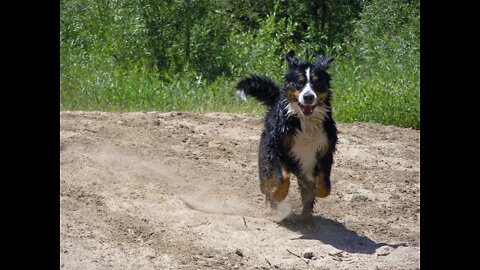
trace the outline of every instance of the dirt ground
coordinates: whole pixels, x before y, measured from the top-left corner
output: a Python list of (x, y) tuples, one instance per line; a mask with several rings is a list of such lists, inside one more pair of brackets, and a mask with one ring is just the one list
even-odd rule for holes
[(332, 172), (332, 194), (316, 203), (313, 220), (308, 222), (300, 220), (301, 202), (296, 179), (292, 179), (289, 195), (274, 215), (264, 210), (264, 199), (259, 189), (257, 159), (257, 148), (262, 125), (262, 118), (249, 115), (214, 113), (209, 114), (140, 112), (136, 113), (60, 112), (60, 221), (60, 264), (62, 269), (400, 269), (420, 269), (420, 136), (419, 131), (375, 124), (338, 124), (339, 142)]

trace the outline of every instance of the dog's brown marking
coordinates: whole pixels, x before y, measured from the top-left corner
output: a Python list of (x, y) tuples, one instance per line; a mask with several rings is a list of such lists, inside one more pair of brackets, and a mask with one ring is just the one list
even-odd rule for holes
[(277, 177), (273, 176), (262, 183), (261, 189), (262, 193), (266, 195), (266, 202), (265, 207), (270, 210), (275, 203), (283, 201), (286, 197), (288, 195), (290, 182), (290, 178), (288, 170), (282, 165), (282, 175), (283, 181), (281, 181)]
[(289, 189), (290, 182), (289, 179), (284, 179), (283, 183), (281, 183), (273, 189), (272, 194), (272, 198), (277, 202), (283, 201), (286, 197), (288, 193)]
[(289, 190), (290, 181), (289, 172), (284, 168), (286, 167), (282, 166), (282, 174), (283, 182), (279, 181), (281, 180), (276, 180), (277, 184), (273, 189), (271, 195), (272, 193), (272, 198), (277, 202), (279, 202), (285, 199), (287, 195)]
[(302, 74), (301, 74), (298, 79), (298, 82), (303, 84), (304, 82), (305, 84), (305, 80), (306, 80), (304, 75)]
[(324, 92), (317, 92), (316, 95), (317, 93), (317, 98), (319, 101), (326, 102), (329, 97), (329, 95), (328, 91)]
[(329, 185), (327, 186), (324, 180), (324, 173), (322, 172), (320, 172), (316, 180), (316, 187), (315, 196), (318, 197), (322, 198), (326, 197), (330, 194), (331, 188)]
[(317, 82), (318, 80), (318, 76), (314, 75), (312, 78), (312, 82)]
[(300, 91), (292, 89), (288, 89), (287, 92), (287, 97), (290, 102), (297, 102), (299, 99)]

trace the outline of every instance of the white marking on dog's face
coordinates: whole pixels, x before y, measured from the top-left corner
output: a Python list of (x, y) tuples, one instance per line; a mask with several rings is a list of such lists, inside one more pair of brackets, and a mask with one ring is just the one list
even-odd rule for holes
[(310, 81), (310, 68), (309, 66), (306, 70), (306, 71), (307, 85)]
[[(303, 105), (307, 105), (312, 106), (316, 105), (317, 101), (317, 96), (313, 90), (310, 81), (310, 68), (307, 68), (306, 73), (306, 79), (307, 77), (306, 83), (301, 92), (299, 96), (299, 102)], [(305, 95), (309, 96), (313, 96), (313, 100), (309, 101), (306, 101), (304, 97), (305, 97)]]

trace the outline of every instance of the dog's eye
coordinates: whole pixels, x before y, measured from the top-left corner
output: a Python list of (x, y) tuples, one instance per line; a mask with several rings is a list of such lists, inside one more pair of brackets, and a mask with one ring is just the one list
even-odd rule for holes
[(304, 75), (300, 75), (298, 79), (298, 83), (303, 84), (305, 83), (305, 76)]
[(286, 85), (286, 90), (290, 91), (294, 91), (295, 89), (295, 83), (293, 82), (291, 82)]

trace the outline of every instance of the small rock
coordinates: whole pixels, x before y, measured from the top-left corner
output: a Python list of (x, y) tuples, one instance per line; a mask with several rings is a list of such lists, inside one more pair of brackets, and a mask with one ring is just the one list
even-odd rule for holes
[(391, 250), (391, 248), (387, 246), (383, 246), (379, 248), (376, 251), (377, 256), (386, 256), (390, 254)]
[(306, 250), (303, 254), (303, 257), (307, 259), (313, 259), (315, 257), (316, 260), (316, 256), (314, 252), (314, 251), (307, 250), (307, 252)]
[(241, 257), (244, 257), (242, 250), (237, 248), (235, 251), (235, 254)]

